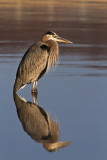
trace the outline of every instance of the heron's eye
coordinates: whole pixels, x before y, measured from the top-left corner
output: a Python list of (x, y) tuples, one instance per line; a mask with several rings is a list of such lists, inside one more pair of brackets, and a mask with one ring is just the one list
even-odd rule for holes
[(56, 36), (57, 35), (53, 35), (54, 39)]
[(55, 38), (58, 36), (55, 34), (52, 36)]

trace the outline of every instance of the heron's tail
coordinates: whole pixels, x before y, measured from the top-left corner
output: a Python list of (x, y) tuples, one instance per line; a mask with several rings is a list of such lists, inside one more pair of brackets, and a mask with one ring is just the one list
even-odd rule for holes
[(14, 84), (13, 91), (15, 93), (23, 87), (23, 86), (20, 81), (20, 79), (16, 79)]

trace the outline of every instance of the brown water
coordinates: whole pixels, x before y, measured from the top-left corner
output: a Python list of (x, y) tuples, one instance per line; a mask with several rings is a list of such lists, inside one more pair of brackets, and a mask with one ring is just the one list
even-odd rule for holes
[[(14, 160), (44, 159), (64, 159), (68, 156), (68, 159), (93, 160), (107, 160), (107, 129), (106, 125), (107, 119), (106, 113), (107, 113), (107, 0), (65, 0), (47, 0), (29, 0), (31, 1), (25, 0), (0, 0), (0, 76), (0, 98), (1, 96), (0, 107), (0, 160)], [(49, 30), (53, 30), (61, 36), (75, 43), (71, 45), (67, 44), (60, 44), (60, 62), (55, 71), (51, 71), (40, 80), (38, 86), (38, 105), (42, 107), (47, 112), (57, 119), (60, 125), (60, 141), (67, 141), (72, 140), (72, 145), (61, 150), (56, 153), (50, 154), (43, 148), (41, 142), (40, 144), (32, 140), (32, 138), (25, 133), (19, 120), (17, 114), (12, 91), (17, 68), (22, 56), (30, 45), (34, 42), (40, 40), (43, 34)], [(31, 89), (32, 85), (29, 85), (18, 93), (28, 101), (33, 102), (31, 94)]]

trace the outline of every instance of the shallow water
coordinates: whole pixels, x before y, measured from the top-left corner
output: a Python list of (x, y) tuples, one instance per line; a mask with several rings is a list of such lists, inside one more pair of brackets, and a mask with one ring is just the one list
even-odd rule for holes
[[(107, 160), (107, 129), (106, 125), (107, 119), (106, 113), (107, 109), (107, 62), (107, 4), (106, 0), (98, 1), (79, 1), (59, 1), (42, 1), (23, 1), (19, 0), (13, 1), (0, 0), (0, 76), (0, 94), (1, 98), (0, 117), (0, 160), (9, 160), (40, 159), (65, 159), (65, 158), (77, 160), (77, 159), (86, 160), (94, 159), (95, 160)], [(20, 61), (27, 48), (35, 41), (40, 40), (43, 34), (49, 30), (52, 30), (56, 32), (61, 36), (74, 42), (74, 44), (59, 44), (60, 48), (60, 61), (58, 66), (50, 71), (43, 78), (39, 80), (38, 87), (38, 105), (40, 106), (53, 117), (54, 120), (58, 120), (60, 133), (60, 141), (72, 141), (71, 145), (62, 149), (54, 153), (50, 153), (43, 148), (42, 144), (34, 141), (24, 130), (18, 117), (15, 104), (13, 98), (13, 86), (17, 68)], [(31, 91), (32, 84), (28, 85), (22, 90), (17, 93), (28, 101), (33, 102)]]

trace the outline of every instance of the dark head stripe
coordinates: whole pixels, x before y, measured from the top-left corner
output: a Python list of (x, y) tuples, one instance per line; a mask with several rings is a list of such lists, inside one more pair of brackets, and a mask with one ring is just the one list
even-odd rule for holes
[(45, 34), (54, 35), (55, 35), (55, 32), (49, 31)]

